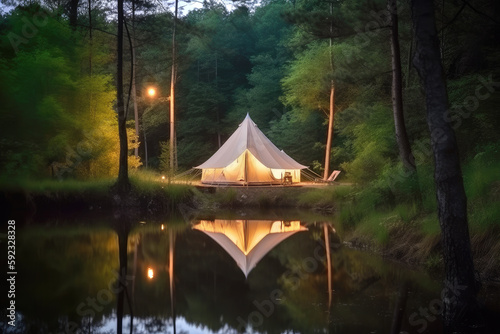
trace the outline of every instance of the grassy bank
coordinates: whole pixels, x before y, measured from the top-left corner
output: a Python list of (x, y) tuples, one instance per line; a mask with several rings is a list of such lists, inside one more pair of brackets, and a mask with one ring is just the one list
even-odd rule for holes
[(30, 179), (12, 180), (0, 179), (0, 202), (2, 206), (16, 212), (23, 212), (29, 214), (44, 212), (49, 213), (63, 211), (80, 211), (115, 208), (121, 206), (129, 206), (155, 213), (168, 211), (176, 204), (188, 200), (192, 193), (192, 187), (184, 184), (171, 184), (161, 179), (158, 174), (141, 172), (130, 174), (131, 192), (126, 198), (122, 198), (113, 192), (113, 186), (116, 181), (115, 179), (83, 180), (34, 180)]
[[(78, 212), (114, 208), (118, 206), (135, 206), (149, 213), (160, 213), (170, 211), (177, 204), (182, 204), (190, 210), (214, 215), (224, 210), (247, 209), (282, 209), (300, 208), (337, 216), (345, 243), (358, 248), (366, 248), (408, 263), (422, 265), (431, 270), (440, 270), (442, 263), (440, 244), (440, 229), (436, 213), (437, 209), (431, 169), (420, 165), (417, 177), (400, 179), (396, 184), (383, 175), (369, 184), (350, 186), (337, 185), (316, 188), (300, 187), (226, 187), (198, 189), (186, 184), (171, 184), (161, 178), (159, 174), (142, 172), (131, 174), (130, 178), (132, 189), (129, 199), (117, 199), (111, 188), (116, 180), (110, 179), (88, 181), (66, 180), (61, 182), (54, 180), (1, 180), (0, 204), (16, 212), (53, 214), (59, 212)], [(496, 280), (500, 279), (500, 209), (497, 204), (500, 200), (500, 187), (495, 164), (491, 162), (491, 154), (482, 154), (464, 166), (464, 180), (468, 201), (470, 231), (476, 266), (485, 279)], [(398, 169), (387, 170), (386, 175), (397, 175)]]
[[(437, 215), (437, 207), (432, 168), (423, 165), (418, 168), (418, 176), (395, 179), (393, 175), (402, 175), (398, 167), (388, 170), (380, 177), (372, 182), (340, 191), (341, 197), (338, 203), (339, 220), (347, 232), (345, 240), (357, 247), (367, 247), (394, 258), (410, 263), (423, 265), (431, 270), (439, 270), (443, 269), (440, 240), (440, 228)], [(473, 252), (477, 269), (485, 280), (500, 280), (500, 243), (497, 239), (500, 235), (500, 183), (498, 175), (498, 153), (493, 146), (463, 165), (464, 184), (468, 201), (469, 227)]]
[(214, 212), (221, 209), (253, 208), (264, 209), (287, 208), (296, 208), (305, 209), (318, 212), (325, 214), (331, 214), (335, 210), (335, 206), (338, 201), (344, 198), (351, 188), (350, 186), (320, 186), (316, 188), (306, 186), (302, 186), (244, 187), (220, 187), (202, 188), (195, 191), (194, 205), (200, 209)]

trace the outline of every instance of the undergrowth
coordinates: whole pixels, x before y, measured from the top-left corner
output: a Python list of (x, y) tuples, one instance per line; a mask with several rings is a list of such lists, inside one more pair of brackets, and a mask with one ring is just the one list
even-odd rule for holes
[[(116, 179), (107, 178), (101, 179), (82, 180), (76, 179), (65, 179), (61, 180), (55, 179), (10, 179), (2, 178), (0, 181), (0, 189), (5, 191), (20, 190), (30, 193), (35, 193), (58, 194), (58, 196), (75, 196), (100, 195), (104, 196), (109, 194), (110, 190), (115, 183)], [(162, 179), (160, 174), (152, 172), (142, 171), (137, 171), (129, 174), (129, 178), (132, 188), (132, 192), (139, 196), (158, 195), (164, 195), (174, 201), (181, 200), (187, 196), (192, 187), (186, 184), (182, 184), (170, 183), (166, 180)]]
[[(402, 171), (402, 167), (399, 165), (386, 168), (379, 176), (369, 183), (356, 185), (348, 192), (336, 199), (339, 204), (339, 219), (345, 228), (370, 236), (380, 245), (385, 245), (395, 224), (387, 224), (383, 222), (397, 220), (398, 226), (409, 227), (415, 227), (415, 233), (421, 233), (423, 237), (440, 235), (440, 228), (437, 213), (437, 205), (433, 175), (433, 168), (428, 165), (419, 165), (415, 176), (406, 177)], [(493, 231), (500, 231), (500, 183), (498, 175), (498, 162), (500, 161), (499, 144), (483, 147), (475, 157), (463, 164), (463, 173), (464, 185), (468, 202), (468, 213), (469, 227), (472, 233), (487, 233)], [(311, 193), (309, 201), (315, 200), (321, 203), (334, 198), (331, 192), (323, 192), (323, 196)]]

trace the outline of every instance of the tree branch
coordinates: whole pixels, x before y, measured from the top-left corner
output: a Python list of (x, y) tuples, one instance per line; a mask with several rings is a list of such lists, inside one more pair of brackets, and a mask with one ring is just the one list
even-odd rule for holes
[(487, 14), (484, 13), (478, 10), (474, 7), (466, 0), (462, 0), (468, 7), (478, 14), (487, 18), (494, 22), (496, 24), (500, 24), (500, 22), (496, 20), (492, 17)]
[(445, 25), (440, 29), (439, 33), (440, 33), (454, 23), (454, 22), (458, 17), (463, 10), (467, 4), (467, 2), (464, 2), (462, 6), (457, 12), (451, 20)]
[(111, 36), (117, 37), (117, 34), (94, 27), (90, 27), (89, 25), (81, 24), (77, 24), (77, 26), (82, 27), (89, 29), (90, 29), (102, 32), (106, 34), (113, 35)]

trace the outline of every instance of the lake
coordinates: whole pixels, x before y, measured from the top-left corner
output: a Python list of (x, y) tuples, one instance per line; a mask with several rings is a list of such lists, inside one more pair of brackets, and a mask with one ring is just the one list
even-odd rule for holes
[[(16, 327), (11, 327), (1, 320), (0, 327), (5, 333), (116, 333), (118, 322), (123, 321), (123, 333), (130, 333), (131, 322), (135, 333), (391, 333), (391, 328), (399, 328), (398, 333), (432, 333), (441, 331), (441, 279), (370, 253), (349, 248), (343, 241), (344, 231), (335, 218), (297, 211), (229, 212), (186, 219), (180, 215), (169, 217), (132, 218), (126, 215), (82, 214), (77, 217), (45, 217), (29, 223), (18, 222), (16, 226)], [(484, 288), (480, 298), (493, 317), (499, 319), (498, 287), (490, 286)], [(128, 271), (120, 279), (120, 255)]]

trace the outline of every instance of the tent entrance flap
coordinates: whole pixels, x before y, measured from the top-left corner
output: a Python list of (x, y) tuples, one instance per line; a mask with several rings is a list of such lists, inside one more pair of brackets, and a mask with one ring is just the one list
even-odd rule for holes
[(292, 178), (292, 182), (300, 182), (301, 180), (301, 171), (296, 169), (271, 169), (272, 174), (275, 179), (284, 180), (284, 179), (288, 172), (290, 174)]
[(244, 152), (237, 158), (231, 163), (225, 167), (221, 168), (210, 168), (202, 169), (202, 182), (209, 183), (246, 183), (246, 152)]

